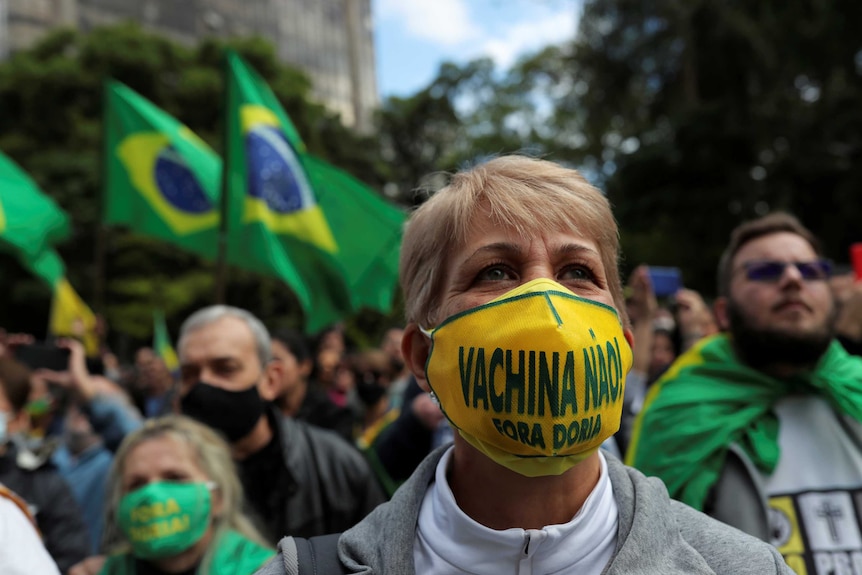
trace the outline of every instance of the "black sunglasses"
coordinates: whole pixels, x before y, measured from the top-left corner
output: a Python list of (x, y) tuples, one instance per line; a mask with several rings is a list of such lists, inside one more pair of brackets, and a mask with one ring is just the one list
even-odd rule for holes
[(747, 279), (752, 281), (767, 282), (774, 282), (779, 280), (784, 273), (786, 268), (791, 265), (795, 266), (803, 279), (807, 281), (826, 280), (831, 276), (832, 266), (828, 260), (821, 259), (808, 262), (757, 261), (744, 263), (743, 266), (745, 270)]

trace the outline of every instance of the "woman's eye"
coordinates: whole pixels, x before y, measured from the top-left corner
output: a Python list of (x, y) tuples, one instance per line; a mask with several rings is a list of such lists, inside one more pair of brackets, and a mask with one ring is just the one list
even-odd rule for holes
[(560, 280), (592, 280), (595, 276), (588, 267), (581, 265), (577, 265), (566, 268), (561, 274)]
[(178, 472), (168, 472), (164, 474), (163, 479), (167, 481), (176, 482), (184, 482), (188, 480), (188, 476), (184, 473)]
[(511, 276), (505, 268), (498, 266), (486, 268), (479, 275), (479, 279), (485, 281), (500, 281), (510, 279)]

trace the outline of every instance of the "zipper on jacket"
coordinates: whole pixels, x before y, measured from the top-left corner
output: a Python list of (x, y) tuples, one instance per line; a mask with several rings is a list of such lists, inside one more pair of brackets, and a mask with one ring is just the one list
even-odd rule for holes
[(530, 554), (531, 535), (529, 531), (525, 531), (524, 536), (524, 544), (521, 559), (519, 562), (518, 571), (518, 575), (532, 575), (533, 571), (532, 566), (532, 558)]

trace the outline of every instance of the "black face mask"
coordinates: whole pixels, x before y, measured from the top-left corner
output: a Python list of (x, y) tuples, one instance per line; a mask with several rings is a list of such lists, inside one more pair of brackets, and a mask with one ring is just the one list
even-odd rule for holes
[(181, 410), (184, 414), (197, 420), (222, 433), (229, 442), (235, 442), (247, 436), (253, 429), (264, 412), (264, 405), (255, 385), (241, 391), (229, 391), (201, 381), (192, 386), (191, 390), (181, 400)]
[(355, 386), (356, 391), (359, 398), (365, 406), (373, 406), (387, 392), (387, 388), (381, 385), (374, 379), (369, 379), (371, 380), (358, 381)]

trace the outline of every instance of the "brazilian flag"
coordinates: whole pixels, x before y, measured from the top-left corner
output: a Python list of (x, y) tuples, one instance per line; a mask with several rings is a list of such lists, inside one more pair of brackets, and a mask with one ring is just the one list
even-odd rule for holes
[(36, 258), (46, 249), (55, 243), (66, 238), (70, 231), (68, 217), (53, 200), (42, 192), (38, 186), (21, 168), (5, 155), (0, 152), (0, 246), (25, 262)]
[(344, 270), (353, 299), (354, 308), (367, 307), (386, 313), (391, 310), (398, 277), (399, 257), (405, 213), (385, 201), (373, 190), (349, 174), (320, 159), (306, 153), (302, 158), (302, 163), (309, 181), (315, 191), (320, 206), (333, 233), (338, 249), (335, 255)]
[(228, 179), (230, 256), (234, 260), (251, 254), (264, 258), (259, 265), (273, 267), (296, 293), (305, 311), (307, 331), (314, 332), (364, 307), (390, 311), (397, 280), (398, 259), (404, 214), (384, 201), (372, 190), (348, 174), (309, 154), (298, 132), (267, 84), (236, 53), (228, 51), (228, 133), (226, 158)]
[(98, 339), (96, 335), (96, 319), (94, 314), (78, 295), (66, 278), (64, 263), (52, 246), (69, 235), (69, 218), (51, 199), (43, 193), (35, 182), (9, 158), (0, 153), (0, 247), (16, 256), (23, 266), (49, 285), (53, 294), (49, 331), (53, 335), (78, 337), (83, 340), (89, 354), (94, 355), (98, 350)]
[(161, 239), (212, 260), (216, 259), (219, 233), (219, 201), (222, 163), (217, 154), (187, 127), (126, 86), (116, 81), (107, 81), (105, 89), (105, 109), (104, 116), (106, 168), (104, 223), (125, 225), (139, 233)]
[(352, 313), (353, 305), (344, 272), (335, 256), (338, 246), (303, 169), (297, 152), (305, 150), (295, 129), (266, 83), (244, 63), (236, 53), (230, 51), (227, 56), (227, 92), (228, 112), (226, 162), (228, 205), (227, 209), (228, 261), (245, 267), (252, 266), (259, 272), (276, 275), (291, 287), (304, 310), (306, 332), (316, 332)]
[(47, 248), (35, 258), (25, 263), (32, 273), (46, 282), (51, 288), (53, 293), (48, 332), (55, 336), (64, 336), (79, 339), (84, 345), (88, 356), (93, 357), (97, 356), (99, 349), (99, 342), (96, 316), (75, 290), (66, 277), (64, 263), (55, 250)]

